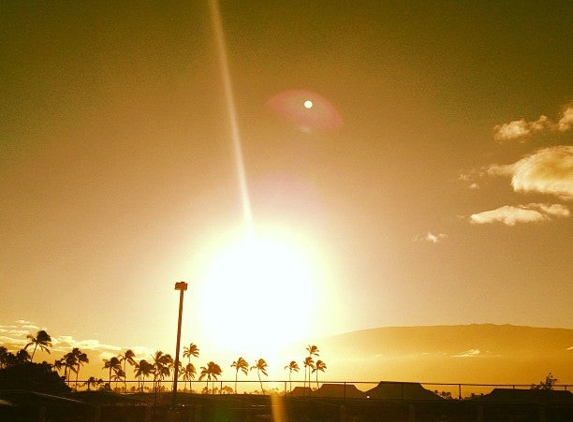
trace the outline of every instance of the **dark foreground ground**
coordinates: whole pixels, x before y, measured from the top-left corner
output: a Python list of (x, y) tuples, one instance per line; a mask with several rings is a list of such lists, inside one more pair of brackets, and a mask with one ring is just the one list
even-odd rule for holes
[(399, 422), (431, 421), (474, 422), (573, 422), (573, 404), (556, 400), (523, 401), (510, 398), (506, 400), (491, 400), (480, 398), (467, 400), (395, 400), (243, 395), (225, 395), (177, 394), (178, 405), (175, 409), (170, 406), (172, 396), (168, 394), (159, 395), (149, 394), (123, 396), (107, 392), (77, 393), (68, 395), (64, 398), (23, 392), (4, 393), (0, 405), (0, 422), (271, 422), (375, 422), (380, 421)]

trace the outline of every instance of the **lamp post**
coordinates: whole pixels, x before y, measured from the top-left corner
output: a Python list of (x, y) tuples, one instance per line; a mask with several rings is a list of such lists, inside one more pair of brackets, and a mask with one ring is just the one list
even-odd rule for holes
[(180, 345), (181, 331), (182, 319), (183, 303), (184, 293), (187, 289), (188, 285), (186, 282), (181, 281), (175, 283), (175, 289), (180, 291), (178, 322), (175, 359), (174, 376), (173, 388), (172, 397), (172, 407), (176, 407), (176, 400), (177, 391), (178, 375), (179, 365)]

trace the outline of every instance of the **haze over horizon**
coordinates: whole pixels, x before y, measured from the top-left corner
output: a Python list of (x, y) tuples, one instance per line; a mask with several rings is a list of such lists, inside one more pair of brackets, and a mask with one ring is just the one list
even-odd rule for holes
[[(571, 210), (573, 195), (573, 4), (536, 2), (461, 5), (454, 2), (250, 2), (228, 1), (219, 4), (223, 54), (210, 2), (123, 2), (111, 4), (89, 1), (82, 4), (5, 2), (0, 5), (0, 90), (0, 298), (0, 343), (25, 342), (25, 335), (44, 328), (64, 345), (105, 350), (131, 348), (142, 353), (158, 350), (174, 353), (178, 297), (173, 283), (187, 280), (182, 340), (198, 344), (206, 355), (272, 354), (286, 343), (377, 327), (491, 324), (573, 329), (573, 260)], [(245, 220), (252, 222), (251, 236), (245, 234)]]

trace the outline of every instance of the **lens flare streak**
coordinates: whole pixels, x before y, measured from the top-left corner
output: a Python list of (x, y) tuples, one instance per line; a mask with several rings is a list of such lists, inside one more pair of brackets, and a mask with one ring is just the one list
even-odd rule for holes
[(243, 216), (246, 228), (247, 235), (251, 236), (253, 229), (252, 213), (242, 149), (242, 145), (239, 127), (229, 66), (225, 40), (222, 24), (218, 1), (216, 0), (210, 0), (210, 8), (220, 67), (229, 119), (238, 180), (243, 212)]

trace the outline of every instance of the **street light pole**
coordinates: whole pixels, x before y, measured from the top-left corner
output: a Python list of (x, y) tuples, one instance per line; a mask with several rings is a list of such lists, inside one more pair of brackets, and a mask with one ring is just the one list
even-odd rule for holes
[(180, 349), (181, 329), (182, 321), (183, 303), (184, 293), (187, 289), (188, 285), (186, 282), (181, 281), (175, 283), (175, 289), (180, 291), (178, 323), (175, 358), (174, 377), (172, 397), (172, 407), (176, 407), (176, 401), (177, 389), (178, 377), (179, 363)]

